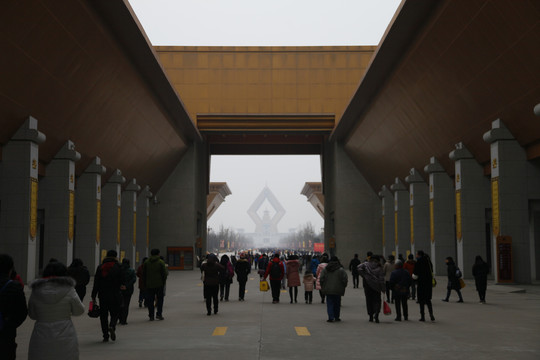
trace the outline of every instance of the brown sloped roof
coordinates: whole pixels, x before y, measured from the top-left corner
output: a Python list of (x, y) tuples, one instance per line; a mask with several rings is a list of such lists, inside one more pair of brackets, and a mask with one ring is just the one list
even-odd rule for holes
[(482, 140), (483, 133), (491, 129), (491, 122), (500, 117), (522, 146), (526, 147), (530, 159), (538, 155), (538, 144), (540, 140), (540, 121), (533, 113), (533, 108), (540, 100), (540, 3), (536, 1), (438, 1), (405, 1), (391, 24), (364, 78), (333, 135), (334, 139), (345, 142), (345, 149), (373, 187), (378, 190), (383, 185), (391, 184), (396, 176), (405, 177), (413, 166), (421, 170), (432, 155), (437, 157), (449, 174), (454, 174), (454, 164), (447, 156), (457, 142), (463, 141), (480, 163), (490, 162), (490, 146)]

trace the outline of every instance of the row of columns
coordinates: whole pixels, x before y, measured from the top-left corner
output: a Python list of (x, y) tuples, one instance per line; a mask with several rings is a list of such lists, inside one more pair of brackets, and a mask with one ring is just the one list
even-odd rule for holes
[(37, 130), (37, 120), (30, 117), (3, 147), (0, 170), (0, 252), (6, 252), (13, 256), (17, 270), (26, 281), (34, 279), (51, 257), (69, 265), (75, 257), (81, 258), (90, 271), (94, 271), (109, 249), (115, 249), (121, 258), (128, 258), (134, 266), (148, 255), (149, 231), (149, 201), (152, 195), (147, 185), (143, 191), (133, 178), (122, 192), (122, 186), (126, 180), (119, 169), (115, 170), (102, 190), (102, 177), (106, 170), (99, 157), (95, 157), (79, 178), (75, 177), (75, 164), (81, 157), (72, 141), (67, 141), (47, 166), (45, 176), (38, 179), (39, 145), (46, 140), (45, 135)]
[[(484, 140), (491, 145), (491, 179), (484, 175), (484, 167), (479, 164), (463, 143), (458, 143), (448, 157), (456, 163), (454, 180), (448, 175), (436, 158), (432, 157), (424, 169), (429, 178), (425, 181), (417, 169), (413, 168), (405, 179), (407, 186), (398, 177), (390, 187), (383, 186), (379, 194), (382, 201), (383, 247), (384, 254), (406, 254), (421, 250), (431, 255), (435, 274), (446, 275), (445, 257), (453, 256), (466, 277), (472, 277), (471, 271), (476, 255), (481, 255), (485, 261), (487, 253), (493, 265), (492, 272), (496, 281), (531, 282), (531, 269), (535, 260), (529, 256), (530, 249), (528, 200), (530, 183), (540, 185), (540, 178), (531, 180), (527, 168), (534, 166), (527, 161), (526, 152), (499, 119), (492, 122), (492, 129), (484, 134)], [(513, 269), (503, 269), (504, 274), (497, 270), (504, 265), (496, 252), (501, 249), (501, 237), (511, 238), (510, 263)], [(510, 271), (511, 279), (507, 277)]]

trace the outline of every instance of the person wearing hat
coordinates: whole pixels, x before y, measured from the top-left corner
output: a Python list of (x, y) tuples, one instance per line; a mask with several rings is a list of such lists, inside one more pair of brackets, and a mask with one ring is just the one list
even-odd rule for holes
[(409, 289), (411, 282), (411, 278), (409, 272), (403, 268), (403, 264), (401, 260), (395, 260), (395, 270), (391, 272), (390, 281), (390, 285), (392, 289), (393, 299), (395, 300), (396, 316), (395, 321), (401, 321), (402, 314), (401, 309), (403, 309), (403, 317), (406, 322), (408, 319), (408, 310), (407, 301), (409, 293)]
[(348, 281), (348, 277), (346, 272), (336, 256), (332, 256), (327, 266), (324, 267), (319, 278), (322, 291), (325, 295), (327, 300), (327, 306), (328, 322), (341, 321), (340, 317), (341, 303), (341, 297), (344, 296)]
[(168, 270), (164, 261), (160, 256), (160, 249), (151, 249), (151, 256), (147, 259), (143, 265), (143, 279), (146, 292), (146, 300), (148, 311), (149, 321), (154, 321), (155, 318), (159, 320), (165, 320), (162, 313), (163, 307), (166, 281), (168, 276)]
[(271, 290), (272, 292), (273, 304), (279, 303), (280, 294), (281, 288), (281, 280), (283, 279), (285, 272), (284, 264), (280, 259), (280, 254), (276, 253), (271, 261), (268, 265), (265, 273), (263, 279), (264, 281), (269, 275), (270, 281)]
[(244, 301), (245, 291), (246, 284), (248, 279), (248, 275), (250, 274), (251, 267), (245, 253), (240, 253), (240, 259), (236, 263), (235, 268), (235, 272), (237, 276), (237, 280), (239, 284), (239, 301)]
[(101, 265), (96, 269), (93, 288), (91, 296), (94, 303), (98, 295), (99, 298), (101, 327), (103, 335), (103, 342), (108, 342), (109, 338), (114, 342), (116, 338), (115, 328), (118, 321), (122, 299), (121, 290), (125, 288), (122, 282), (122, 275), (121, 268), (118, 262), (116, 250), (109, 250)]

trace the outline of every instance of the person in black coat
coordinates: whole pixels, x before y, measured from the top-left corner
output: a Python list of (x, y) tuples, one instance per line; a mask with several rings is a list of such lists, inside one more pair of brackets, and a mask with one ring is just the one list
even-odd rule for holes
[(129, 312), (129, 307), (131, 298), (134, 291), (134, 284), (137, 280), (136, 274), (134, 269), (130, 267), (130, 263), (129, 259), (124, 258), (121, 265), (122, 275), (122, 281), (125, 286), (125, 288), (121, 290), (122, 298), (122, 302), (119, 317), (119, 323), (122, 325), (127, 325), (127, 319)]
[(240, 259), (236, 263), (235, 268), (235, 272), (237, 276), (237, 280), (239, 284), (239, 301), (244, 301), (245, 291), (246, 284), (248, 279), (248, 275), (250, 274), (251, 266), (244, 253), (240, 254)]
[[(120, 266), (116, 257), (118, 253), (114, 250), (109, 250), (106, 257), (96, 270), (94, 280), (94, 284), (91, 296), (94, 303), (97, 295), (99, 296), (100, 314), (100, 319), (103, 336), (103, 342), (108, 342), (110, 337), (114, 342), (116, 338), (115, 328), (118, 321), (122, 299), (121, 291), (125, 288), (122, 281), (122, 272)], [(109, 320), (109, 313), (110, 315), (110, 323)]]
[(206, 263), (201, 264), (201, 270), (204, 274), (204, 297), (206, 301), (207, 315), (210, 316), (211, 314), (211, 306), (213, 301), (214, 309), (214, 314), (218, 314), (218, 308), (219, 304), (218, 297), (220, 278), (221, 274), (226, 270), (217, 260), (217, 256), (213, 254), (209, 254)]
[(234, 267), (231, 263), (227, 255), (223, 255), (221, 258), (220, 264), (224, 267), (225, 271), (221, 272), (220, 277), (220, 281), (219, 285), (220, 291), (220, 301), (229, 301), (230, 286), (233, 281), (232, 279), (234, 275)]
[(0, 358), (7, 360), (11, 360), (16, 359), (16, 351), (17, 345), (15, 341), (16, 337), (16, 330), (25, 320), (28, 314), (26, 299), (22, 288), (19, 282), (10, 279), (14, 266), (13, 260), (11, 256), (6, 254), (0, 254), (0, 313), (2, 317), (0, 320)]
[(406, 322), (408, 319), (408, 310), (407, 301), (409, 293), (409, 288), (411, 283), (411, 279), (408, 271), (403, 268), (403, 264), (401, 260), (396, 260), (395, 265), (395, 270), (391, 272), (390, 281), (390, 285), (393, 291), (392, 290), (393, 297), (395, 301), (396, 315), (395, 321), (401, 321), (401, 316), (402, 314), (401, 309), (403, 309), (403, 317)]
[(420, 308), (421, 317), (418, 321), (425, 321), (425, 312), (424, 314), (425, 306), (427, 305), (431, 321), (435, 321), (431, 299), (432, 299), (433, 277), (433, 266), (428, 256), (421, 250), (419, 250), (416, 255), (417, 261), (413, 273), (413, 279), (417, 281), (417, 298)]
[(88, 285), (90, 278), (90, 274), (88, 269), (83, 263), (81, 259), (75, 258), (72, 262), (68, 269), (68, 275), (73, 278), (76, 282), (75, 289), (82, 303), (86, 293), (86, 286)]
[(354, 258), (350, 261), (349, 266), (349, 270), (351, 271), (353, 279), (353, 288), (359, 288), (359, 276), (360, 276), (357, 268), (360, 264), (361, 262), (359, 259), (358, 254), (354, 254)]
[(480, 303), (484, 304), (486, 303), (485, 299), (487, 286), (487, 279), (489, 271), (489, 265), (484, 261), (480, 255), (476, 256), (475, 263), (472, 268), (472, 273), (475, 279), (476, 289), (479, 295)]
[(461, 273), (455, 263), (452, 257), (446, 257), (445, 261), (447, 265), (447, 275), (448, 279), (447, 292), (446, 298), (441, 301), (448, 302), (452, 290), (456, 291), (459, 297), (458, 303), (463, 303), (463, 300), (461, 292), (461, 287), (459, 279), (461, 278)]

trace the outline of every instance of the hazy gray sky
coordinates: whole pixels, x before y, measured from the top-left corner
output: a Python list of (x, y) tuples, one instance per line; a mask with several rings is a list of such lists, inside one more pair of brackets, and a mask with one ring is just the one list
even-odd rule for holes
[[(242, 228), (247, 232), (254, 232), (255, 225), (247, 213), (248, 210), (265, 186), (268, 186), (287, 213), (278, 224), (278, 232), (287, 232), (291, 228), (295, 228), (308, 222), (312, 223), (317, 232), (323, 227), (323, 219), (307, 200), (305, 196), (300, 194), (305, 182), (314, 181), (321, 181), (320, 156), (289, 156), (213, 156), (211, 162), (211, 180), (216, 182), (223, 181), (227, 183), (232, 193), (208, 221), (208, 226), (217, 231), (222, 224), (226, 227)], [(264, 210), (268, 209), (271, 217), (275, 212), (270, 204), (264, 202), (258, 212), (261, 218)]]
[(129, 1), (153, 45), (218, 46), (294, 46), (323, 45), (377, 45), (399, 4), (400, 0), (276, 0), (270, 1), (246, 0), (130, 0)]
[[(320, 46), (343, 45), (377, 45), (399, 5), (400, 0), (277, 0), (272, 1), (244, 0), (129, 0), (144, 29), (153, 45), (216, 46)], [(208, 226), (217, 230), (222, 224), (226, 227), (243, 228), (247, 232), (253, 232), (255, 226), (246, 212), (266, 185), (270, 188), (287, 213), (278, 225), (279, 232), (288, 232), (289, 228), (296, 228), (310, 221), (318, 232), (323, 226), (323, 220), (307, 200), (300, 192), (307, 181), (321, 181), (320, 156), (212, 156), (211, 181), (227, 181), (232, 193), (209, 220)], [(262, 204), (260, 214), (266, 209), (273, 213), (272, 205)]]

